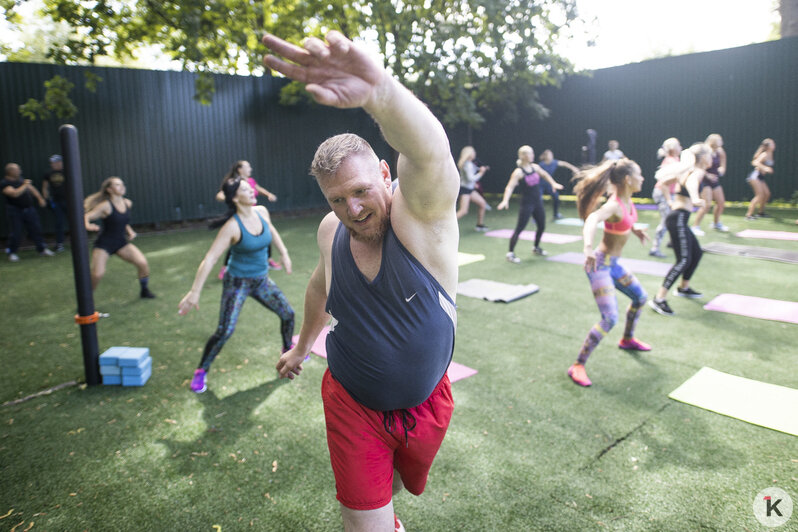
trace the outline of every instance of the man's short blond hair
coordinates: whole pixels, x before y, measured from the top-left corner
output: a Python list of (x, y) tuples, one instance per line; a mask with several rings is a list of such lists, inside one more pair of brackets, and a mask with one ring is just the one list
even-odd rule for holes
[(341, 165), (349, 156), (362, 153), (372, 156), (375, 160), (379, 160), (371, 145), (365, 139), (355, 134), (347, 133), (334, 136), (324, 141), (317, 149), (310, 168), (310, 175), (314, 176), (317, 181), (323, 178), (335, 175)]

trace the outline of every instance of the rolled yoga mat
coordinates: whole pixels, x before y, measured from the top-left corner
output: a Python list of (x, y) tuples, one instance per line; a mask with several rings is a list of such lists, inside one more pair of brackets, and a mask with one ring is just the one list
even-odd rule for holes
[(708, 367), (704, 367), (668, 395), (671, 399), (760, 426), (798, 436), (798, 396), (798, 390), (783, 386), (771, 384), (724, 373)]
[(731, 244), (720, 242), (710, 242), (702, 246), (704, 251), (716, 254), (736, 256), (770, 260), (794, 264), (798, 264), (798, 251), (787, 250), (763, 247), (746, 246)]
[(798, 302), (785, 301), (733, 294), (720, 294), (705, 305), (703, 309), (740, 315), (748, 317), (798, 324)]
[[(645, 260), (621, 258), (618, 262), (633, 273), (638, 274), (649, 274), (664, 277), (672, 266), (672, 264)], [(568, 252), (556, 255), (546, 258), (550, 261), (574, 264), (583, 265), (585, 261), (584, 254), (576, 252)]]

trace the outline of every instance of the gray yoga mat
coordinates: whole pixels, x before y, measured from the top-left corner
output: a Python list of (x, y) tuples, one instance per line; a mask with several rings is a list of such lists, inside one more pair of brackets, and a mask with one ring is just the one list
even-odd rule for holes
[(702, 246), (704, 251), (716, 254), (746, 257), (798, 264), (798, 251), (787, 250), (763, 247), (748, 246), (731, 244), (720, 242), (710, 242)]
[(513, 285), (494, 281), (478, 279), (471, 279), (459, 283), (457, 287), (457, 294), (494, 302), (503, 302), (508, 303), (522, 298), (535, 293), (540, 290), (536, 284), (520, 285)]

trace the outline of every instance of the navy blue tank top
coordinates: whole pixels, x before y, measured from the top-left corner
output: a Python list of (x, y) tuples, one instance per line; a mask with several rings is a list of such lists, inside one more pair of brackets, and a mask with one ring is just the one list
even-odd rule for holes
[(356, 401), (371, 409), (384, 412), (415, 407), (425, 401), (445, 374), (452, 357), (456, 324), (456, 314), (454, 302), (437, 281), (403, 246), (389, 226), (383, 241), (381, 266), (377, 276), (370, 283), (360, 272), (351, 253), (349, 231), (340, 223), (334, 237), (331, 259), (332, 272), (326, 310), (333, 318), (326, 344), (330, 372)]

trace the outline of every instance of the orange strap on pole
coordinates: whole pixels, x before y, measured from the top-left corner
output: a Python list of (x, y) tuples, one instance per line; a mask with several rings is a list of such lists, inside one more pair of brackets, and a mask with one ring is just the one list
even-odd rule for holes
[(100, 316), (99, 312), (95, 311), (92, 315), (86, 316), (75, 315), (74, 320), (79, 325), (86, 325), (95, 323), (99, 321)]

